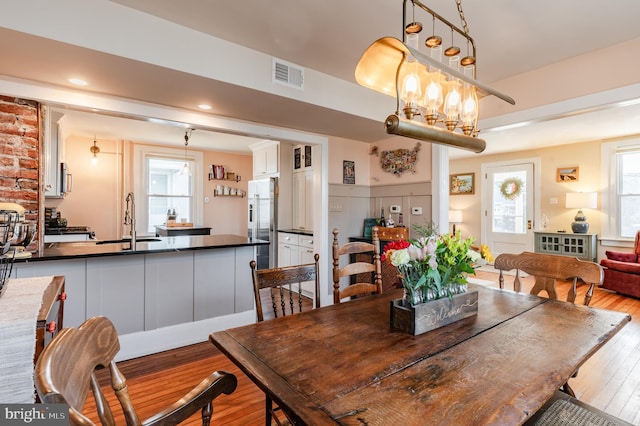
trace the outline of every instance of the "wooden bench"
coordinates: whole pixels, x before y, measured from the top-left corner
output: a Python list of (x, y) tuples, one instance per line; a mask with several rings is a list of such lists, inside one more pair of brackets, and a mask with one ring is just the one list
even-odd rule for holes
[(550, 299), (558, 299), (555, 286), (556, 280), (572, 281), (572, 286), (567, 296), (567, 302), (575, 303), (577, 282), (580, 280), (591, 285), (584, 297), (584, 305), (589, 305), (596, 284), (601, 285), (604, 275), (603, 268), (595, 262), (582, 261), (574, 257), (527, 252), (517, 254), (501, 254), (495, 259), (494, 268), (500, 270), (499, 283), (500, 288), (504, 288), (504, 280), (503, 271), (516, 270), (514, 281), (514, 291), (521, 292), (520, 270), (535, 277), (535, 283), (530, 293), (536, 295), (545, 290)]

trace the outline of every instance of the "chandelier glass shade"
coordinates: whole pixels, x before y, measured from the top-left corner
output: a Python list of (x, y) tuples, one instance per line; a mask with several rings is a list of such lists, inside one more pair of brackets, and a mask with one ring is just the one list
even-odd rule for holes
[[(491, 95), (515, 105), (515, 100), (476, 80), (475, 42), (468, 34), (466, 22), (458, 0), (458, 10), (465, 27), (464, 31), (449, 22), (417, 0), (409, 0), (413, 7), (417, 6), (445, 25), (464, 37), (468, 49), (472, 46), (472, 51), (460, 60), (459, 49), (453, 45), (443, 51), (442, 45), (433, 43), (434, 34), (424, 40), (424, 47), (420, 47), (420, 32), (403, 33), (403, 41), (389, 36), (377, 40), (363, 53), (356, 67), (355, 77), (358, 84), (376, 91), (396, 98), (396, 112), (385, 121), (386, 132), (436, 143), (440, 143), (478, 152), (485, 150), (486, 143), (477, 137), (478, 132), (477, 125), (480, 98)], [(403, 30), (406, 26), (406, 0), (403, 2)], [(446, 138), (440, 130), (450, 133)], [(400, 122), (404, 125), (386, 125)]]

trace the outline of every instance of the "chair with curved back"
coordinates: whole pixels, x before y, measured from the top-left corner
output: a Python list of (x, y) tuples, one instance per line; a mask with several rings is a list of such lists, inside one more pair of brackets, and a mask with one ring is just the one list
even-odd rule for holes
[[(262, 305), (261, 289), (269, 289), (274, 318), (281, 316), (302, 312), (303, 306), (302, 283), (312, 281), (315, 285), (315, 297), (314, 308), (320, 308), (319, 267), (319, 254), (315, 253), (314, 258), (314, 263), (267, 269), (256, 269), (257, 265), (254, 259), (250, 262), (258, 322), (264, 321), (264, 313)], [(265, 396), (265, 425), (271, 425), (273, 420), (278, 425), (293, 424), (286, 413), (278, 407), (266, 393)], [(285, 418), (280, 415), (281, 410)]]
[(537, 295), (544, 290), (551, 299), (557, 299), (555, 284), (557, 280), (572, 281), (572, 286), (567, 296), (567, 302), (575, 303), (578, 280), (591, 284), (585, 295), (583, 303), (588, 306), (593, 295), (594, 287), (602, 283), (604, 275), (603, 268), (595, 262), (582, 261), (574, 257), (539, 253), (524, 252), (519, 254), (501, 254), (494, 260), (494, 268), (500, 270), (499, 284), (500, 288), (504, 288), (504, 282), (503, 271), (516, 270), (513, 286), (516, 293), (521, 291), (520, 271), (524, 272), (535, 277), (535, 283), (529, 294)]
[[(378, 226), (372, 227), (372, 243), (362, 242), (350, 242), (343, 245), (339, 244), (338, 237), (339, 233), (338, 229), (333, 228), (333, 243), (332, 248), (333, 258), (334, 304), (340, 303), (342, 299), (382, 293), (382, 277), (380, 255), (380, 246), (378, 236)], [(357, 261), (351, 261), (352, 257), (358, 254), (369, 254), (373, 253), (372, 262)], [(350, 277), (352, 282), (347, 286), (341, 289), (340, 282), (342, 277)], [(349, 262), (340, 268), (340, 262), (341, 256), (349, 256)], [(369, 277), (373, 275), (372, 281), (364, 282), (363, 277)]]
[[(544, 290), (550, 299), (557, 300), (556, 285), (556, 280), (571, 281), (572, 285), (567, 295), (567, 302), (574, 303), (576, 298), (578, 281), (580, 280), (590, 285), (584, 297), (584, 305), (588, 306), (591, 300), (595, 285), (601, 285), (604, 275), (603, 268), (595, 262), (582, 261), (574, 257), (539, 253), (524, 252), (519, 254), (510, 254), (504, 253), (497, 256), (494, 262), (494, 268), (500, 270), (499, 283), (500, 288), (504, 288), (504, 282), (503, 271), (516, 270), (513, 285), (516, 292), (521, 292), (520, 270), (536, 278), (530, 294), (537, 295)], [(563, 391), (574, 398), (575, 394), (569, 384), (565, 383)]]
[(107, 425), (116, 424), (113, 412), (106, 397), (103, 393), (94, 372), (97, 367), (110, 368), (111, 385), (120, 404), (128, 425), (157, 425), (176, 424), (185, 420), (200, 410), (202, 414), (202, 425), (209, 425), (213, 410), (213, 400), (221, 394), (230, 394), (236, 389), (237, 381), (235, 375), (222, 371), (213, 372), (188, 393), (164, 410), (145, 420), (140, 420), (129, 395), (126, 379), (117, 367), (114, 359), (120, 348), (117, 332), (110, 320), (105, 317), (97, 316), (89, 319), (77, 328), (65, 328), (47, 345), (38, 360), (35, 369), (35, 382), (38, 395), (42, 403), (63, 403), (69, 405), (69, 423), (76, 425), (93, 425), (92, 421), (81, 412), (90, 389), (92, 390), (101, 423)]

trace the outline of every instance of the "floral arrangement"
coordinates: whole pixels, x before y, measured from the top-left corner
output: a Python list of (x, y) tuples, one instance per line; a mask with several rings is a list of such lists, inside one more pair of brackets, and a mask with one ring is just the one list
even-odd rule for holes
[(459, 231), (455, 234), (437, 234), (434, 224), (430, 224), (413, 226), (416, 231), (420, 236), (418, 239), (406, 241), (394, 241), (387, 244), (384, 249), (381, 260), (392, 264), (400, 272), (405, 290), (405, 299), (409, 304), (414, 305), (425, 301), (447, 297), (466, 292), (467, 288), (467, 274), (475, 274), (476, 263), (481, 259), (481, 254), (471, 249), (474, 238), (462, 239)]

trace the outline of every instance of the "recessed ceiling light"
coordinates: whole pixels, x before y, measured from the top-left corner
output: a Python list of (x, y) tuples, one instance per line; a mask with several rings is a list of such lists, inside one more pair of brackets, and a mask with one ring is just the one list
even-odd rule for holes
[(76, 78), (69, 78), (68, 81), (73, 84), (76, 85), (81, 86), (85, 86), (89, 84), (84, 80)]
[(210, 110), (213, 108), (210, 105), (206, 104), (202, 104), (198, 105), (199, 108), (205, 110)]

